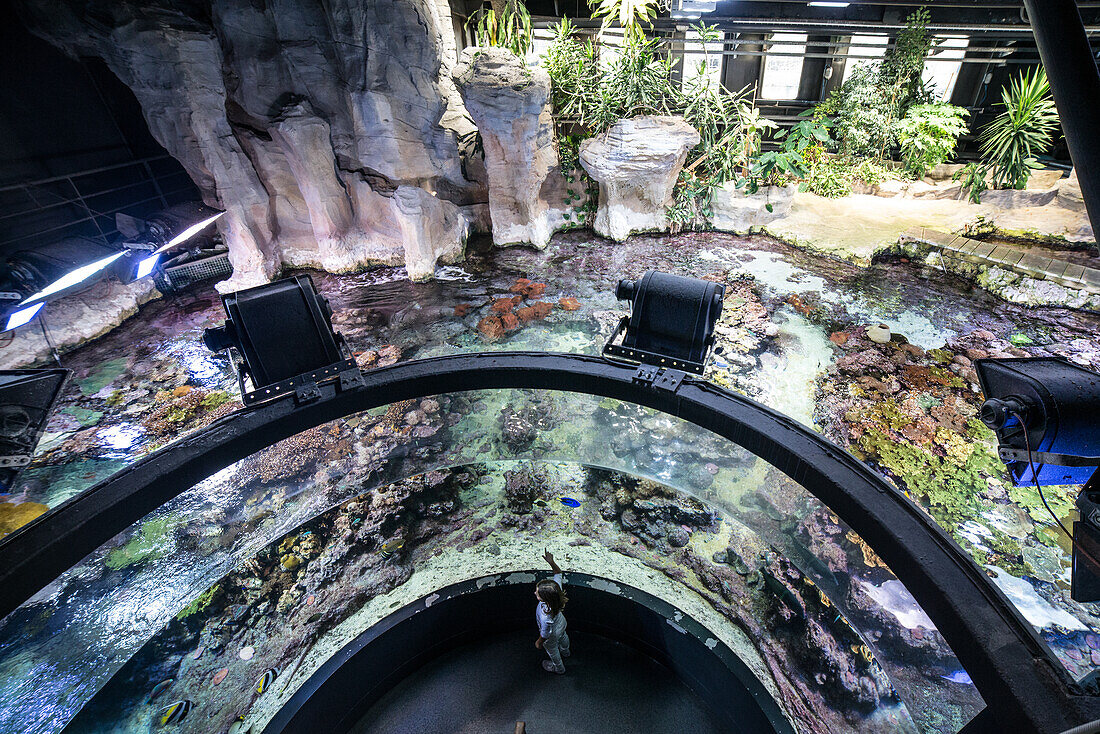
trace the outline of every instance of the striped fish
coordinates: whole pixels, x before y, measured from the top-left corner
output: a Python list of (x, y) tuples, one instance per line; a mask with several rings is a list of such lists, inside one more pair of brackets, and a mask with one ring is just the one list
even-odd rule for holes
[(180, 700), (162, 709), (158, 715), (158, 721), (161, 726), (165, 726), (171, 724), (177, 724), (183, 721), (193, 706), (192, 702), (188, 700)]
[(267, 690), (278, 675), (278, 671), (273, 668), (268, 670), (257, 680), (256, 687), (256, 692), (259, 694), (263, 694)]
[(395, 539), (397, 540), (392, 540), (384, 544), (379, 550), (382, 557), (387, 559), (390, 558), (393, 553), (399, 550), (404, 546), (405, 542), (403, 539)]
[(155, 685), (147, 699), (147, 703), (151, 702), (158, 697), (173, 683), (174, 679), (169, 678)]

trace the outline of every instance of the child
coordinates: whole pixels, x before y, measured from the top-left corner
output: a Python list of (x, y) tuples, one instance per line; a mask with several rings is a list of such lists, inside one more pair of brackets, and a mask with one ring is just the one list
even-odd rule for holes
[(553, 580), (543, 580), (537, 584), (535, 594), (540, 602), (535, 610), (540, 636), (535, 644), (536, 648), (544, 649), (551, 659), (542, 661), (542, 666), (546, 671), (562, 675), (566, 671), (561, 658), (570, 656), (570, 642), (566, 630), (567, 624), (562, 612), (567, 600), (563, 587), (562, 571), (549, 551), (545, 551), (544, 556), (555, 575)]

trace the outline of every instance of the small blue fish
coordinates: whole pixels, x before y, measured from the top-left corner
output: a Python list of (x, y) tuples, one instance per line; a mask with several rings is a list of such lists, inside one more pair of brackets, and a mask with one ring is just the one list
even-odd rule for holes
[(166, 707), (159, 712), (157, 720), (161, 726), (181, 723), (193, 706), (192, 702), (188, 700), (180, 700)]
[(947, 676), (939, 676), (944, 679), (956, 683), (972, 685), (973, 681), (969, 675), (965, 670), (958, 670)]
[(158, 697), (173, 683), (174, 679), (170, 678), (156, 684), (152, 690), (147, 700), (147, 703), (153, 701)]
[(256, 687), (256, 691), (258, 694), (262, 694), (267, 690), (278, 675), (278, 671), (273, 668), (268, 670), (257, 680)]
[(571, 508), (579, 508), (581, 503), (577, 500), (572, 498), (564, 496), (560, 498), (560, 502), (564, 505)]

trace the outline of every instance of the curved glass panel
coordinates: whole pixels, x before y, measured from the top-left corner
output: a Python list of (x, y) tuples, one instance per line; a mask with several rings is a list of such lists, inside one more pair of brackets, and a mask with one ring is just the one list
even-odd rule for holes
[[(1069, 599), (1069, 546), (1033, 489), (1008, 487), (989, 432), (968, 424), (982, 397), (956, 375), (972, 356), (1007, 354), (1061, 355), (1100, 370), (1095, 344), (1100, 318), (1092, 314), (1011, 305), (941, 272), (895, 262), (877, 262), (867, 269), (792, 248), (765, 236), (737, 237), (719, 233), (687, 233), (672, 237), (638, 237), (612, 247), (582, 232), (557, 236), (545, 251), (512, 248), (471, 255), (462, 268), (442, 267), (435, 282), (410, 284), (401, 269), (383, 268), (355, 275), (312, 274), (335, 309), (335, 323), (367, 369), (406, 359), (461, 352), (522, 349), (596, 354), (626, 306), (613, 298), (612, 285), (618, 277), (635, 277), (649, 267), (726, 282), (727, 296), (715, 339), (722, 349), (707, 377), (821, 430), (902, 486), (972, 555), (1048, 642), (1070, 674), (1079, 680), (1100, 666), (1100, 618), (1092, 607)], [(201, 346), (201, 330), (225, 317), (212, 291), (151, 303), (117, 329), (62, 358), (75, 374), (19, 487), (0, 501), (0, 534), (9, 531), (127, 465), (154, 448), (194, 431), (239, 406), (231, 363)], [(873, 350), (859, 335), (864, 325), (882, 322), (923, 351)], [(519, 296), (524, 304), (552, 303), (552, 312), (526, 311), (510, 331), (496, 328), (494, 303)], [(1047, 499), (1064, 523), (1072, 519), (1074, 488), (1050, 488)], [(545, 280), (544, 290), (522, 280)]]
[[(956, 731), (984, 705), (965, 672), (912, 597), (866, 545), (802, 487), (764, 461), (706, 430), (636, 405), (571, 393), (502, 390), (460, 393), (395, 404), (305, 431), (226, 468), (171, 501), (104, 546), (2, 622), (0, 629), (0, 727), (57, 731), (92, 699), (78, 722), (80, 731), (148, 723), (158, 709), (176, 699), (191, 700), (211, 726), (227, 726), (240, 713), (256, 724), (331, 652), (389, 610), (453, 581), (534, 565), (543, 546), (579, 570), (625, 581), (684, 609), (738, 651), (802, 730), (828, 723), (830, 731)], [(280, 671), (279, 692), (258, 700), (248, 685), (269, 667)], [(122, 683), (92, 697), (120, 669)], [(157, 683), (170, 679), (161, 698), (147, 701)]]

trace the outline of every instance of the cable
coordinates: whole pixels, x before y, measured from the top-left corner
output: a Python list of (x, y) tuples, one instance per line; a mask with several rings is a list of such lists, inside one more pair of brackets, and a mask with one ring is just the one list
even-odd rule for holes
[(45, 314), (44, 313), (39, 316), (39, 321), (45, 341), (50, 349), (55, 361), (59, 367), (63, 367), (56, 348), (52, 343), (48, 334), (45, 318)]
[(1018, 413), (1010, 413), (1021, 424), (1028, 458), (1028, 466), (1032, 475), (1032, 480), (1043, 504), (1057, 525), (1066, 535), (1074, 548), (1082, 553), (1089, 562), (1100, 568), (1100, 562), (1081, 546), (1049, 506), (1037, 478), (1037, 474), (1032, 459), (1032, 451), (1026, 425)]

